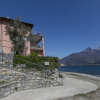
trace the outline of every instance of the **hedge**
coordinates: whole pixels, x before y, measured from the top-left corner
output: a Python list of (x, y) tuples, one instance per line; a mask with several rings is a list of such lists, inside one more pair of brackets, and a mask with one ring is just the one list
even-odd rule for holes
[[(30, 68), (34, 68), (38, 70), (42, 70), (43, 68), (41, 66), (52, 69), (58, 68), (59, 66), (59, 61), (58, 57), (54, 57), (44, 56), (35, 56), (31, 55), (27, 56), (17, 55), (14, 56), (17, 57), (13, 59), (13, 62), (16, 64), (25, 64), (25, 61), (22, 61), (25, 60), (33, 63), (35, 64), (33, 64), (26, 62), (26, 67)], [(49, 62), (49, 65), (47, 66), (44, 65), (44, 62)], [(15, 59), (17, 58), (21, 58), (19, 59)], [(22, 59), (24, 60), (19, 60)], [(38, 64), (38, 65), (37, 66), (37, 64)]]

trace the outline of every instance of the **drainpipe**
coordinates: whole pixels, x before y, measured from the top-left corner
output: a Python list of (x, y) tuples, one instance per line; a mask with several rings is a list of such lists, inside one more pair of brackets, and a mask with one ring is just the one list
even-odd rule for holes
[[(1, 45), (2, 49), (2, 69), (3, 67), (3, 39), (2, 28), (2, 19), (1, 22), (1, 30), (2, 40), (1, 44), (2, 42), (2, 47)], [(0, 18), (1, 20), (1, 16)]]

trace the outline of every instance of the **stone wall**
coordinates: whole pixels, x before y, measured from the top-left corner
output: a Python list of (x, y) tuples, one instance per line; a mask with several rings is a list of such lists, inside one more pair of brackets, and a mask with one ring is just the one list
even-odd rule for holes
[(17, 92), (22, 90), (31, 89), (41, 88), (45, 88), (49, 87), (62, 85), (62, 83), (56, 80), (52, 80), (46, 79), (32, 75), (27, 74), (20, 72), (12, 70), (6, 69), (4, 69), (4, 68), (0, 70), (0, 80), (2, 80), (6, 82), (5, 84), (1, 85), (0, 86), (0, 96), (1, 98), (6, 96), (14, 92)]
[(5, 53), (7, 54), (3, 53), (4, 54), (0, 53), (0, 64), (2, 68), (2, 57), (3, 59), (3, 67), (8, 67), (12, 69), (13, 69), (13, 56), (15, 55), (8, 53), (10, 54)]

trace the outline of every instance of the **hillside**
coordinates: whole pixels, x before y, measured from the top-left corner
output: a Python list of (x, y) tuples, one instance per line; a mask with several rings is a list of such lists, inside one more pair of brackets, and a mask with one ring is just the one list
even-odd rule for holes
[(99, 61), (100, 63), (100, 49), (93, 49), (89, 47), (87, 48), (83, 51), (78, 53), (74, 53), (70, 55), (59, 60), (59, 62), (64, 64), (67, 65), (87, 65), (96, 64), (100, 64)]

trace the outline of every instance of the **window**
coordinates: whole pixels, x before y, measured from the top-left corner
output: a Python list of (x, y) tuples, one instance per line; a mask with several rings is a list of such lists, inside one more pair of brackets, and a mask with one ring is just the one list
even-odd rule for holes
[(35, 51), (35, 53), (38, 53), (38, 51)]
[(15, 41), (18, 41), (18, 37), (12, 39)]
[(10, 24), (11, 27), (13, 27), (13, 24)]
[(27, 37), (25, 35), (24, 40), (27, 41)]
[(29, 37), (27, 36), (25, 36), (24, 39), (25, 41), (29, 41)]
[(21, 53), (17, 51), (14, 52), (16, 53), (14, 54), (21, 55)]

